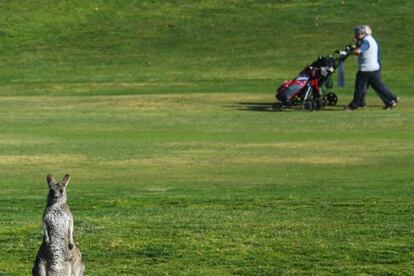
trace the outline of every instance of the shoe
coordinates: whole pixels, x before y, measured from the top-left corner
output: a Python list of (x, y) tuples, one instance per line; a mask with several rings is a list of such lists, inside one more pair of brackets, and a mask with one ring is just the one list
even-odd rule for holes
[(349, 106), (344, 106), (344, 110), (347, 111), (353, 111), (357, 109), (358, 108), (354, 108), (348, 105)]
[(397, 96), (394, 101), (398, 104), (399, 104), (400, 99), (401, 98)]
[[(392, 101), (392, 102), (388, 104), (383, 107), (384, 110), (390, 110), (394, 108), (398, 105), (397, 100), (397, 99), (395, 100)], [(398, 99), (399, 100), (399, 97)]]

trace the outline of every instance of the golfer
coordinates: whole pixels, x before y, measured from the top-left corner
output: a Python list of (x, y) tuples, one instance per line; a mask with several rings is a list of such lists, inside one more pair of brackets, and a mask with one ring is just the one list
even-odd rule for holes
[(384, 84), (381, 77), (381, 73), (380, 50), (378, 45), (374, 38), (371, 35), (372, 32), (370, 27), (366, 25), (359, 25), (354, 28), (355, 34), (356, 47), (353, 53), (358, 56), (358, 61), (359, 69), (356, 76), (354, 96), (352, 101), (349, 105), (345, 107), (348, 110), (354, 110), (365, 106), (365, 97), (368, 87), (371, 86), (384, 103), (384, 109), (391, 109), (397, 106), (399, 98), (392, 93)]

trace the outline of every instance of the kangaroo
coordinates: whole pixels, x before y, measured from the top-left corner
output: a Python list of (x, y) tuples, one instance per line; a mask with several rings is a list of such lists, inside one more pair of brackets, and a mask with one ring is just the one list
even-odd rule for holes
[(74, 240), (73, 231), (73, 217), (66, 200), (67, 200), (66, 189), (70, 179), (70, 175), (66, 174), (60, 183), (56, 182), (52, 175), (48, 175), (46, 179), (49, 187), (49, 191), (47, 199), (47, 204), (43, 214), (43, 240), (36, 257), (35, 263), (32, 270), (33, 275), (38, 276), (77, 276), (85, 274), (85, 268), (81, 258), (81, 253)]

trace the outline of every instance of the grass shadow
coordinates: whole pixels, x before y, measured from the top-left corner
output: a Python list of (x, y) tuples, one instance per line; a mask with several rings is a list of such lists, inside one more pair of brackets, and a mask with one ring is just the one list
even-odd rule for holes
[[(238, 102), (236, 108), (237, 106), (237, 110), (244, 111), (265, 112), (276, 112), (272, 110), (273, 101), (272, 103), (266, 102)], [(317, 111), (345, 111), (343, 106), (341, 105), (337, 105), (335, 106), (327, 106), (322, 109)], [(299, 105), (295, 105), (285, 109), (287, 110), (302, 111), (306, 111)]]
[(269, 112), (273, 112), (272, 108), (272, 104), (274, 103), (255, 102), (239, 102), (237, 107), (239, 107), (236, 109), (243, 111), (252, 111)]

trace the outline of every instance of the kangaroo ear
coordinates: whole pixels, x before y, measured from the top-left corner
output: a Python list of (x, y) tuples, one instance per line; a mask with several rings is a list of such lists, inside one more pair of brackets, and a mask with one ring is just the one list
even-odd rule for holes
[(49, 186), (51, 186), (51, 185), (56, 183), (56, 182), (52, 175), (48, 174), (50, 175), (47, 175), (46, 179)]
[(65, 174), (61, 182), (61, 185), (65, 187), (66, 186), (69, 184), (70, 176), (69, 174)]

